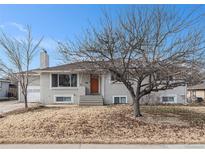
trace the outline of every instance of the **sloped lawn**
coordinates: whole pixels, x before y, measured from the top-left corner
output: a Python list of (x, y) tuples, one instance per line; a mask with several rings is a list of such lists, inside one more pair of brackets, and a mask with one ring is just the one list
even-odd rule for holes
[(127, 143), (147, 143), (151, 144), (158, 143), (205, 143), (205, 131), (204, 127), (205, 119), (205, 112), (195, 112), (198, 109), (192, 110), (192, 107), (178, 106), (143, 106), (142, 109), (144, 117), (136, 119), (132, 117), (132, 107), (128, 105), (117, 105), (113, 106), (84, 107), (78, 106), (56, 107), (50, 108), (46, 107), (42, 107), (31, 109), (27, 112), (21, 111), (11, 113), (0, 119), (0, 143)]

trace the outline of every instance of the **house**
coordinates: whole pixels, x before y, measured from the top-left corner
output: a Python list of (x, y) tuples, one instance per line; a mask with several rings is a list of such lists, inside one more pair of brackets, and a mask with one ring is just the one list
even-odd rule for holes
[(199, 100), (200, 98), (202, 102), (203, 101), (205, 100), (205, 83), (201, 83), (193, 86), (189, 86), (187, 89), (187, 99), (191, 101), (192, 99), (193, 101), (196, 100), (198, 98)]
[(10, 98), (17, 99), (18, 95), (18, 91), (17, 84), (15, 83), (11, 83), (9, 84), (9, 88), (8, 97)]
[[(126, 87), (122, 83), (118, 82), (113, 82), (113, 78), (110, 72), (102, 72), (97, 66), (95, 70), (91, 69), (90, 62), (77, 62), (53, 67), (49, 67), (49, 57), (46, 51), (42, 51), (40, 57), (40, 69), (31, 70), (29, 73), (30, 75), (30, 81), (28, 89), (28, 102), (40, 102), (44, 104), (61, 103), (71, 103), (83, 105), (98, 105), (120, 103), (131, 103), (132, 99)], [(151, 94), (148, 99), (152, 102), (175, 103), (185, 103), (186, 99), (186, 86), (182, 86), (173, 89)], [(19, 101), (24, 101), (21, 93), (19, 93)], [(142, 100), (146, 101), (146, 97)], [(20, 86), (18, 91), (20, 92)]]
[(3, 100), (8, 99), (9, 87), (9, 86), (11, 82), (10, 81), (6, 79), (0, 78), (0, 100)]

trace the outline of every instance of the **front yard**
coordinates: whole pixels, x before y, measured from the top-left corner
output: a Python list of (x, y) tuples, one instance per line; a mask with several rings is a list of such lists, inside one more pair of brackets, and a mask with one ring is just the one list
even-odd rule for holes
[(42, 107), (26, 112), (13, 112), (0, 119), (0, 143), (128, 143), (147, 143), (151, 144), (158, 143), (205, 143), (205, 107), (173, 106), (143, 106), (142, 109), (144, 117), (135, 119), (132, 116), (132, 107), (128, 105), (117, 105), (115, 106), (82, 107), (78, 106), (54, 107)]

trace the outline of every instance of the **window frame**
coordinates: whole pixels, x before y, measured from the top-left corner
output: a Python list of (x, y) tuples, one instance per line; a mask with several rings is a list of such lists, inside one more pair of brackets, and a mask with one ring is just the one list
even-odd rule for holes
[(109, 77), (110, 75), (109, 79), (110, 83), (115, 84), (124, 84), (120, 81), (114, 80), (112, 80), (112, 75), (114, 74), (110, 73)]
[[(50, 89), (75, 89), (79, 87), (78, 85), (79, 83), (79, 74), (77, 73), (50, 73)], [(70, 86), (59, 86), (59, 75), (69, 75), (70, 81)], [(53, 74), (57, 74), (57, 87), (53, 87), (52, 84), (52, 76)], [(71, 82), (71, 78), (72, 74), (76, 74), (76, 86), (72, 87), (71, 84), (72, 86)]]
[[(114, 95), (112, 101), (113, 104), (127, 104), (128, 102), (127, 95)], [(123, 98), (121, 97), (125, 97), (126, 101), (125, 103), (115, 103), (115, 99), (116, 97)]]
[[(175, 95), (162, 95), (161, 98), (161, 102), (164, 103), (177, 103), (177, 96)], [(168, 98), (168, 101), (164, 101), (163, 99), (164, 97), (171, 98), (169, 97), (173, 97), (174, 100), (172, 101), (171, 102)]]
[[(54, 95), (54, 102), (56, 103), (60, 103), (58, 104), (62, 103), (63, 104), (64, 103), (69, 104), (73, 104), (74, 103), (73, 100), (73, 95)], [(71, 101), (57, 101), (57, 97), (70, 97), (71, 99)]]

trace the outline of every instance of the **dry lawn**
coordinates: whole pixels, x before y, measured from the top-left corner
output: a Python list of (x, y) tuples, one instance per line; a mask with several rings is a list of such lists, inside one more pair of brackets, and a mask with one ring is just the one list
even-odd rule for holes
[(30, 110), (26, 112), (13, 112), (0, 119), (0, 143), (122, 143), (126, 144), (133, 143), (147, 143), (151, 144), (158, 143), (205, 143), (205, 131), (204, 127), (205, 119), (205, 112), (195, 112), (196, 108), (192, 111), (191, 107), (179, 106), (143, 106), (142, 109), (144, 117), (136, 119), (132, 118), (132, 108), (128, 105), (115, 105), (117, 106), (81, 107), (77, 106), (57, 107), (41, 107)]

